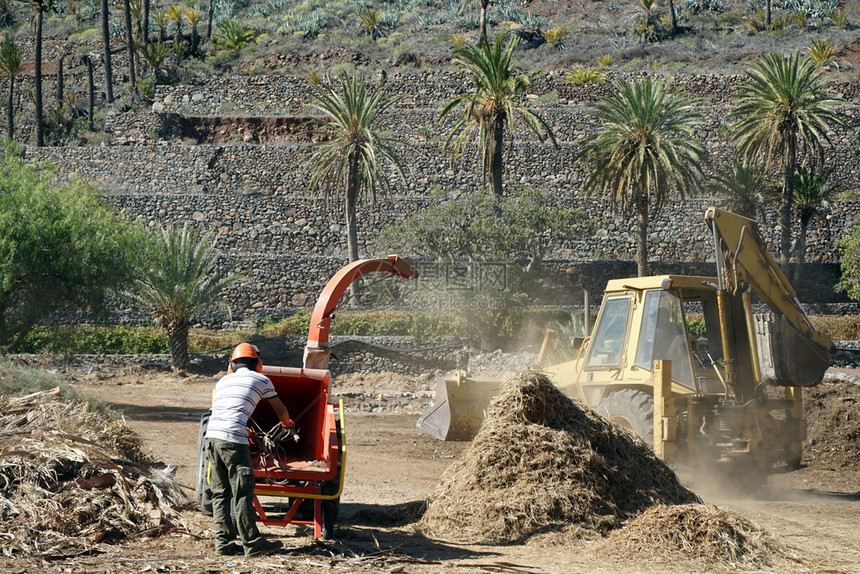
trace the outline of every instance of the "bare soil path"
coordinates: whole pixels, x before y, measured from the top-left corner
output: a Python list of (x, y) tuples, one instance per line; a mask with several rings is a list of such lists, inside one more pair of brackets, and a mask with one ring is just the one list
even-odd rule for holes
[[(270, 537), (284, 541), (285, 552), (258, 559), (216, 557), (212, 555), (211, 520), (193, 509), (182, 511), (182, 524), (190, 533), (135, 540), (118, 545), (98, 545), (92, 554), (52, 561), (39, 558), (0, 559), (0, 572), (320, 572), (325, 571), (431, 573), (456, 572), (514, 572), (537, 573), (600, 572), (732, 572), (744, 570), (737, 565), (704, 562), (652, 549), (647, 560), (591, 542), (572, 541), (563, 545), (544, 546), (539, 543), (497, 546), (465, 545), (430, 539), (414, 534), (414, 522), (441, 475), (465, 447), (464, 443), (443, 443), (419, 431), (414, 423), (431, 399), (427, 380), (409, 381), (391, 373), (373, 377), (343, 377), (335, 382), (335, 390), (341, 392), (346, 404), (347, 445), (346, 482), (335, 540), (317, 543), (305, 527), (264, 528)], [(772, 477), (769, 488), (754, 497), (708, 493), (691, 486), (707, 503), (737, 512), (773, 534), (796, 558), (791, 570), (799, 572), (860, 572), (860, 473), (856, 467), (829, 469), (805, 469)], [(195, 374), (181, 377), (161, 370), (139, 370), (120, 373), (96, 373), (76, 378), (72, 385), (113, 405), (143, 438), (153, 457), (177, 468), (177, 479), (193, 493), (199, 417), (208, 407), (217, 374)], [(771, 571), (785, 571), (783, 563)]]

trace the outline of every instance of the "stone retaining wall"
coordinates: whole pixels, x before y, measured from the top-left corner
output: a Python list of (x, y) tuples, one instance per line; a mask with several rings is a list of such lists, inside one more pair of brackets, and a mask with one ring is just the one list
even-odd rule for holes
[[(107, 129), (115, 133), (117, 144), (97, 147), (27, 148), (28, 160), (53, 161), (100, 185), (107, 199), (152, 225), (191, 220), (217, 233), (222, 265), (244, 269), (251, 280), (227, 294), (235, 318), (280, 317), (313, 303), (323, 284), (347, 260), (343, 215), (327, 206), (309, 185), (302, 167), (308, 151), (302, 144), (286, 141), (271, 145), (249, 145), (239, 133), (232, 145), (183, 145), (176, 115), (306, 115), (310, 97), (305, 79), (288, 76), (233, 76), (210, 79), (200, 85), (158, 86), (152, 112), (110, 115)], [(515, 185), (529, 185), (550, 191), (558, 205), (578, 207), (600, 222), (600, 229), (589, 238), (556, 245), (545, 268), (545, 288), (535, 302), (552, 304), (581, 300), (581, 288), (588, 288), (597, 298), (608, 278), (634, 274), (635, 229), (628, 219), (610, 214), (606, 200), (576, 195), (584, 174), (574, 160), (580, 138), (592, 128), (587, 123), (586, 106), (609, 85), (571, 85), (549, 74), (535, 84), (529, 96), (560, 138), (558, 150), (522, 132), (508, 162), (508, 181)], [(463, 165), (451, 166), (441, 147), (448, 126), (435, 123), (441, 105), (470, 85), (468, 76), (458, 71), (394, 71), (387, 76), (392, 92), (403, 96), (386, 124), (398, 134), (401, 158), (411, 171), (406, 183), (395, 181), (392, 196), (359, 210), (361, 256), (385, 255), (374, 243), (381, 230), (411, 214), (482, 186), (474, 159), (470, 154)], [(713, 275), (711, 242), (702, 218), (705, 208), (720, 200), (706, 195), (671, 203), (651, 223), (649, 257), (658, 272), (687, 273), (691, 267), (706, 275)], [(824, 223), (810, 228), (806, 271), (798, 288), (803, 301), (828, 303), (846, 300), (832, 289), (839, 276), (837, 243), (860, 218), (860, 200), (833, 201)], [(677, 76), (674, 84), (699, 99), (706, 122), (696, 133), (713, 157), (715, 169), (724, 169), (732, 150), (717, 136), (731, 106), (730, 98), (741, 76)], [(840, 191), (860, 191), (860, 171), (853, 130), (843, 130), (833, 136), (835, 147), (828, 153)], [(855, 121), (860, 115), (858, 82), (836, 86), (847, 99), (845, 110)], [(763, 228), (772, 247), (780, 231), (771, 212)], [(224, 319), (214, 315), (206, 320), (215, 323)]]

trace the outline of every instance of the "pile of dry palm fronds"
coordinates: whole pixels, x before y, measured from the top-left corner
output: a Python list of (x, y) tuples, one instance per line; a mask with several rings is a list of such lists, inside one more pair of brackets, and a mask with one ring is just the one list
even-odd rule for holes
[(731, 564), (759, 567), (773, 566), (775, 560), (792, 560), (790, 553), (770, 535), (741, 516), (715, 507), (698, 504), (657, 506), (628, 521), (622, 528), (611, 533), (609, 537), (593, 551), (597, 554), (610, 553), (632, 559), (659, 556), (664, 559), (667, 553), (677, 554), (692, 558)]
[(490, 404), (483, 426), (472, 443), (446, 472), (432, 497), (418, 528), (431, 535), (457, 540), (495, 543), (518, 541), (539, 533), (563, 530), (574, 533), (573, 524), (580, 533), (604, 533), (621, 526), (623, 521), (655, 505), (698, 502), (698, 497), (681, 485), (676, 476), (645, 444), (588, 409), (574, 403), (539, 373), (527, 372), (508, 379), (499, 396)]
[(171, 529), (176, 515), (175, 509), (187, 501), (169, 469), (157, 469), (142, 452), (140, 439), (122, 422), (92, 411), (86, 403), (64, 402), (58, 389), (15, 398), (0, 396), (0, 554), (9, 555), (15, 552), (54, 554), (84, 549), (95, 542), (120, 540), (133, 535), (161, 533)]

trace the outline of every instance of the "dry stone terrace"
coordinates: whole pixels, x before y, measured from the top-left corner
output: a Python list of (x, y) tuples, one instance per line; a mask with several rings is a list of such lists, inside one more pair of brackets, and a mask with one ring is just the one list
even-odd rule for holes
[[(242, 320), (258, 316), (281, 317), (312, 303), (326, 279), (345, 262), (346, 242), (342, 213), (326, 207), (317, 193), (309, 188), (303, 166), (308, 146), (287, 134), (272, 143), (256, 144), (249, 129), (266, 130), (265, 117), (307, 117), (311, 97), (304, 77), (276, 75), (214, 77), (201, 84), (157, 87), (151, 111), (110, 115), (106, 129), (115, 135), (115, 144), (94, 147), (27, 148), (28, 160), (51, 161), (99, 185), (106, 199), (152, 225), (191, 220), (217, 233), (223, 266), (250, 265), (251, 283), (237, 287), (228, 297), (235, 316)], [(583, 240), (557, 244), (544, 270), (546, 287), (538, 303), (579, 304), (583, 287), (599, 294), (608, 277), (634, 273), (635, 241), (631, 222), (610, 212), (604, 199), (576, 194), (584, 173), (574, 161), (582, 137), (590, 128), (586, 108), (609, 84), (575, 85), (561, 81), (558, 74), (549, 73), (534, 84), (527, 101), (551, 124), (560, 142), (557, 150), (521, 130), (508, 160), (508, 185), (527, 185), (549, 191), (559, 206), (577, 206), (601, 223), (600, 230)], [(394, 181), (393, 196), (359, 209), (359, 240), (364, 256), (385, 255), (373, 244), (380, 230), (420, 210), (481, 187), (474, 156), (452, 166), (441, 148), (449, 126), (436, 123), (441, 106), (470, 85), (469, 78), (460, 72), (436, 70), (388, 73), (389, 90), (402, 98), (385, 122), (398, 136), (401, 156), (410, 171), (406, 182)], [(671, 203), (652, 221), (649, 256), (661, 272), (712, 274), (712, 247), (701, 215), (717, 198), (701, 196)], [(831, 289), (838, 277), (839, 254), (835, 244), (858, 220), (860, 201), (833, 200), (826, 224), (811, 227), (807, 260), (812, 263), (798, 288), (804, 303), (828, 303), (846, 300)], [(742, 76), (674, 76), (673, 85), (697, 100), (706, 122), (696, 134), (712, 155), (713, 170), (725, 169), (732, 150), (719, 133), (731, 107), (731, 96)], [(840, 191), (860, 191), (857, 132), (852, 127), (833, 135), (834, 149), (827, 153)], [(198, 116), (225, 116), (241, 127), (243, 118), (264, 118), (246, 122), (235, 134), (221, 133), (218, 140), (231, 143), (195, 145), (187, 133), (188, 121)], [(844, 110), (853, 122), (860, 117), (858, 82), (835, 86), (846, 99)], [(764, 229), (768, 241), (775, 245), (779, 230), (772, 212)]]

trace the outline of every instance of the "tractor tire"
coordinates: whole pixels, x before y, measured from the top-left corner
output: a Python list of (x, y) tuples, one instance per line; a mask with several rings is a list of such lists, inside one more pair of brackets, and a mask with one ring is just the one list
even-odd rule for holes
[(211, 410), (207, 410), (201, 417), (198, 438), (197, 478), (195, 485), (195, 499), (200, 506), (202, 514), (212, 516), (212, 495), (207, 478), (209, 461), (206, 450), (205, 434), (207, 429)]
[(623, 389), (614, 392), (603, 398), (596, 410), (612, 422), (636, 434), (649, 446), (653, 446), (653, 418), (654, 404), (652, 396), (642, 391), (633, 389)]

